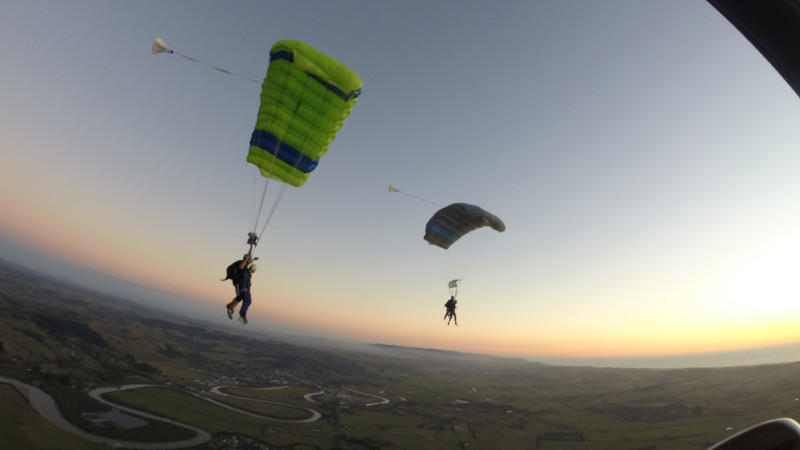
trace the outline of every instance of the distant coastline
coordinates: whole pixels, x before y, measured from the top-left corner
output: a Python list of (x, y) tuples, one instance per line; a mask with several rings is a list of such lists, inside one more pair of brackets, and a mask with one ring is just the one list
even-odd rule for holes
[(627, 368), (668, 369), (691, 368), (708, 368), (745, 366), (787, 363), (800, 361), (800, 342), (781, 345), (728, 351), (690, 354), (655, 356), (623, 357), (550, 357), (528, 356), (522, 357), (527, 360), (544, 363), (549, 365)]
[(431, 348), (408, 347), (389, 344), (367, 344), (367, 348), (380, 349), (395, 355), (410, 354), (445, 355), (456, 356), (460, 355), (491, 356), (502, 358), (517, 359), (554, 366), (609, 368), (674, 369), (739, 367), (800, 362), (800, 342), (781, 345), (728, 351), (673, 355), (622, 357), (562, 357), (540, 356), (523, 356), (503, 354), (490, 354), (469, 353)]

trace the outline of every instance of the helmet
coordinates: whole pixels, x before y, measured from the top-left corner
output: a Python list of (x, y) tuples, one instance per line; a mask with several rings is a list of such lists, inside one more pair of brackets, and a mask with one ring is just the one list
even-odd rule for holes
[(248, 270), (252, 273), (256, 271), (257, 267), (258, 266), (254, 263), (253, 263), (248, 266)]

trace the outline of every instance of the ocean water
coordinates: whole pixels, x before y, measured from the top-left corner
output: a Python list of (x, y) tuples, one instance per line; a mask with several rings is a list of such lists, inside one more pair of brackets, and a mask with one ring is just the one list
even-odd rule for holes
[(661, 369), (676, 368), (697, 368), (745, 366), (794, 362), (800, 361), (800, 342), (788, 344), (758, 348), (717, 352), (661, 356), (639, 357), (599, 357), (595, 358), (549, 357), (525, 356), (526, 359), (551, 365), (632, 368), (657, 368)]

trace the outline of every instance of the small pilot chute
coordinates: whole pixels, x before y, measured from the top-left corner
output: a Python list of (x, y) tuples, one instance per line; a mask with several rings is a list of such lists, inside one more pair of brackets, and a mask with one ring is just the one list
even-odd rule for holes
[(164, 53), (173, 54), (193, 62), (204, 65), (212, 69), (231, 75), (235, 76), (254, 83), (260, 83), (258, 80), (234, 73), (223, 68), (200, 61), (190, 56), (178, 53), (167, 47), (162, 38), (157, 38), (152, 45), (152, 49), (153, 55)]

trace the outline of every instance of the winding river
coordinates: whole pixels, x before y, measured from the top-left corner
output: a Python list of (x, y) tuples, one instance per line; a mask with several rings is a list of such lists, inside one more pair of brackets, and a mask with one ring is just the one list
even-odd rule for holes
[[(121, 440), (91, 433), (77, 427), (62, 416), (55, 400), (48, 394), (36, 387), (11, 378), (0, 376), (0, 382), (14, 386), (30, 403), (33, 408), (46, 419), (61, 429), (77, 435), (92, 442), (104, 443), (110, 446), (141, 449), (176, 449), (200, 445), (208, 441), (213, 437), (207, 432), (199, 428), (170, 419), (113, 403), (103, 398), (104, 394), (120, 390), (127, 390), (148, 387), (156, 387), (156, 385), (140, 384), (135, 384), (118, 387), (107, 387), (94, 389), (88, 393), (94, 399), (117, 410), (126, 412), (137, 416), (164, 422), (191, 430), (196, 434), (193, 438), (180, 441), (148, 442)], [(318, 411), (307, 408), (301, 408), (311, 413), (311, 417), (307, 419), (291, 421), (256, 414), (230, 406), (198, 394), (192, 394), (197, 397), (214, 404), (240, 413), (265, 419), (284, 422), (312, 422), (320, 419), (321, 415)], [(222, 392), (218, 386), (211, 390), (216, 394), (232, 397), (236, 397)], [(293, 407), (298, 406), (247, 398), (252, 401), (259, 401)]]

